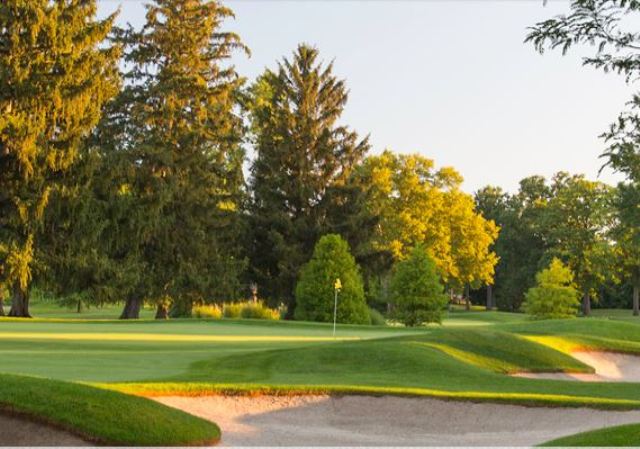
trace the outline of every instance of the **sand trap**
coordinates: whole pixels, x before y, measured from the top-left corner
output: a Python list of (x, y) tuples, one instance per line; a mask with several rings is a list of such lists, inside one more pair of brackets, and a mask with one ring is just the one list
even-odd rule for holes
[(603, 411), (590, 409), (529, 407), (495, 404), (445, 401), (427, 398), (348, 396), (341, 397), (315, 396), (282, 397), (274, 396), (246, 397), (205, 396), (201, 397), (166, 397), (154, 398), (159, 402), (215, 422), (222, 428), (222, 446), (457, 446), (532, 446), (555, 438), (593, 429), (620, 424), (640, 422), (640, 411)]
[(543, 379), (549, 379), (572, 380), (592, 382), (640, 382), (640, 356), (620, 353), (593, 351), (578, 351), (570, 353), (572, 357), (595, 369), (595, 374), (567, 373), (518, 373), (513, 376), (520, 377)]
[(0, 446), (92, 446), (92, 444), (70, 433), (47, 426), (42, 424), (29, 421), (23, 418), (12, 417), (0, 415)]

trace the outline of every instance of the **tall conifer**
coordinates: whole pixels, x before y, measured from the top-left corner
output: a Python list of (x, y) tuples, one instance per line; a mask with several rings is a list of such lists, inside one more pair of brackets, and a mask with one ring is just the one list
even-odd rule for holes
[(72, 166), (82, 141), (99, 120), (103, 104), (117, 92), (117, 49), (103, 45), (115, 16), (96, 21), (96, 2), (92, 0), (5, 0), (0, 5), (0, 282), (8, 286), (12, 294), (11, 316), (29, 317), (29, 294), (43, 217), (51, 193), (56, 187), (58, 177)]
[(143, 267), (138, 278), (127, 292), (127, 302), (121, 318), (136, 318), (142, 301), (147, 300), (158, 305), (158, 317), (166, 317), (167, 298), (172, 298), (177, 314), (189, 314), (193, 301), (232, 297), (237, 289), (237, 280), (242, 263), (236, 251), (239, 213), (243, 192), (242, 164), (244, 156), (242, 147), (243, 123), (236, 112), (237, 92), (243, 81), (237, 74), (234, 67), (226, 62), (235, 50), (247, 50), (236, 34), (222, 31), (222, 22), (234, 14), (215, 0), (157, 0), (147, 6), (146, 24), (140, 32), (130, 30), (120, 35), (127, 49), (126, 58), (130, 71), (126, 74), (127, 86), (103, 128), (115, 164), (124, 169), (124, 200), (132, 201), (131, 230), (125, 251)]
[(322, 64), (316, 48), (301, 44), (290, 58), (285, 58), (275, 71), (267, 70), (252, 87), (250, 108), (256, 158), (252, 166), (251, 186), (253, 195), (251, 208), (253, 236), (252, 261), (252, 275), (266, 296), (292, 303), (295, 283), (301, 266), (310, 259), (315, 243), (322, 234), (331, 231), (330, 222), (347, 223), (345, 216), (336, 221), (327, 219), (333, 213), (344, 212), (346, 208), (336, 208), (336, 199), (346, 196), (333, 193), (336, 188), (345, 186), (353, 167), (361, 161), (369, 147), (367, 139), (359, 139), (356, 133), (338, 123), (348, 99), (348, 93), (345, 83), (333, 74), (333, 64)]

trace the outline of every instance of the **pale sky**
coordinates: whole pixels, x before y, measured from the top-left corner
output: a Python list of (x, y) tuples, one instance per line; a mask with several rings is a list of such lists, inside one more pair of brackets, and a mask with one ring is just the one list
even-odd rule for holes
[[(630, 100), (633, 91), (620, 76), (605, 74), (581, 65), (580, 55), (575, 51), (564, 57), (558, 51), (539, 55), (530, 44), (523, 44), (527, 26), (568, 10), (568, 1), (551, 1), (544, 7), (542, 0), (482, 1), (303, 1), (231, 0), (224, 2), (234, 10), (237, 19), (226, 23), (226, 29), (237, 32), (252, 51), (251, 59), (239, 54), (233, 60), (241, 75), (250, 80), (303, 42), (317, 46), (324, 60), (335, 59), (335, 73), (346, 80), (351, 95), (342, 121), (362, 135), (370, 134), (373, 153), (387, 148), (404, 153), (418, 153), (435, 160), (437, 166), (454, 166), (465, 178), (464, 189), (471, 192), (487, 184), (498, 185), (509, 191), (516, 191), (519, 179), (538, 173), (548, 177), (560, 170), (585, 174), (594, 180), (603, 161), (597, 157), (605, 148), (599, 137)], [(120, 22), (140, 26), (144, 21), (144, 0), (99, 0), (101, 16), (121, 6)], [(605, 171), (599, 179), (612, 184), (622, 178)]]

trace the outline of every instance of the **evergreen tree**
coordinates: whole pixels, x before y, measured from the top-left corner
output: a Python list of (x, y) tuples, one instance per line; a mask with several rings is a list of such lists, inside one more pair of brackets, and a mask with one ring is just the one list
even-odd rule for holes
[(443, 288), (434, 261), (422, 245), (418, 245), (411, 252), (408, 258), (397, 263), (391, 282), (391, 295), (394, 308), (393, 312), (406, 326), (415, 326), (432, 322), (440, 323), (443, 310), (448, 302), (447, 297), (443, 293)]
[(526, 295), (526, 301), (524, 304), (524, 309), (526, 313), (542, 319), (563, 318), (570, 318), (576, 316), (579, 308), (578, 292), (573, 281), (573, 274), (570, 269), (566, 266), (558, 259), (554, 258), (548, 267), (536, 275), (536, 286), (529, 289)]
[(300, 279), (296, 287), (296, 302), (295, 319), (300, 320), (327, 322), (333, 321), (334, 301), (334, 284), (336, 279), (340, 279), (342, 286), (339, 294), (337, 310), (337, 321), (341, 323), (364, 324), (370, 324), (369, 312), (365, 302), (363, 284), (359, 269), (354, 258), (350, 253), (348, 243), (337, 234), (329, 234), (322, 237), (315, 247), (311, 260), (303, 266), (300, 275)]
[(223, 21), (234, 14), (215, 0), (156, 0), (147, 7), (146, 24), (139, 33), (129, 29), (119, 35), (127, 50), (125, 59), (130, 69), (126, 75), (127, 85), (103, 126), (109, 156), (124, 176), (120, 186), (124, 191), (121, 199), (132, 203), (130, 222), (124, 226), (133, 230), (119, 252), (140, 266), (140, 275), (126, 292), (127, 301), (121, 318), (136, 318), (143, 300), (158, 305), (158, 318), (167, 316), (167, 298), (173, 300), (173, 313), (189, 315), (193, 302), (234, 297), (238, 288), (238, 275), (244, 265), (235, 248), (239, 246), (237, 236), (243, 190), (242, 165), (244, 154), (241, 144), (243, 129), (242, 121), (236, 112), (238, 91), (243, 81), (227, 61), (236, 49), (247, 50), (236, 34), (222, 30)]
[(96, 2), (91, 0), (34, 0), (30, 1), (8, 0), (0, 3), (0, 282), (8, 286), (12, 293), (12, 305), (9, 315), (29, 317), (29, 293), (44, 214), (51, 194), (56, 188), (58, 178), (72, 166), (83, 140), (99, 120), (103, 104), (117, 92), (117, 48), (105, 46), (104, 41), (112, 26), (114, 15), (100, 21), (96, 19)]
[(251, 88), (248, 106), (256, 156), (251, 169), (252, 204), (250, 208), (253, 234), (251, 254), (252, 275), (261, 287), (264, 296), (288, 302), (291, 311), (295, 308), (293, 291), (300, 267), (309, 259), (315, 243), (323, 233), (332, 232), (331, 225), (355, 223), (345, 217), (337, 218), (336, 214), (353, 212), (336, 204), (346, 193), (336, 191), (345, 185), (354, 166), (359, 163), (369, 147), (366, 139), (359, 140), (356, 133), (337, 123), (349, 96), (344, 81), (337, 79), (333, 73), (333, 64), (323, 65), (317, 49), (301, 44), (290, 59), (284, 59), (275, 71), (267, 70)]

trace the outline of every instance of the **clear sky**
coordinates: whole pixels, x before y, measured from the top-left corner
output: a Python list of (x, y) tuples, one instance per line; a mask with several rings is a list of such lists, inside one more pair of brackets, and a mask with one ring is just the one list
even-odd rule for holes
[[(580, 55), (574, 52), (564, 57), (557, 51), (539, 55), (530, 44), (523, 44), (527, 26), (568, 10), (568, 1), (551, 1), (544, 7), (542, 0), (482, 1), (346, 1), (340, 0), (306, 1), (230, 0), (225, 3), (235, 11), (236, 19), (226, 23), (226, 29), (237, 32), (252, 51), (251, 59), (239, 54), (234, 61), (239, 72), (251, 79), (303, 42), (317, 46), (326, 60), (335, 59), (335, 72), (347, 81), (351, 96), (342, 120), (363, 135), (370, 134), (373, 151), (379, 152), (386, 148), (405, 153), (419, 153), (435, 160), (436, 164), (454, 166), (465, 178), (464, 189), (471, 192), (487, 184), (499, 185), (510, 191), (516, 191), (519, 179), (534, 174), (549, 176), (560, 170), (596, 177), (602, 162), (598, 157), (604, 145), (598, 137), (617, 116), (631, 97), (632, 89), (618, 76), (582, 67)], [(101, 16), (121, 6), (120, 22), (141, 26), (144, 21), (144, 0), (99, 0)], [(620, 177), (605, 171), (599, 179), (614, 184)]]

